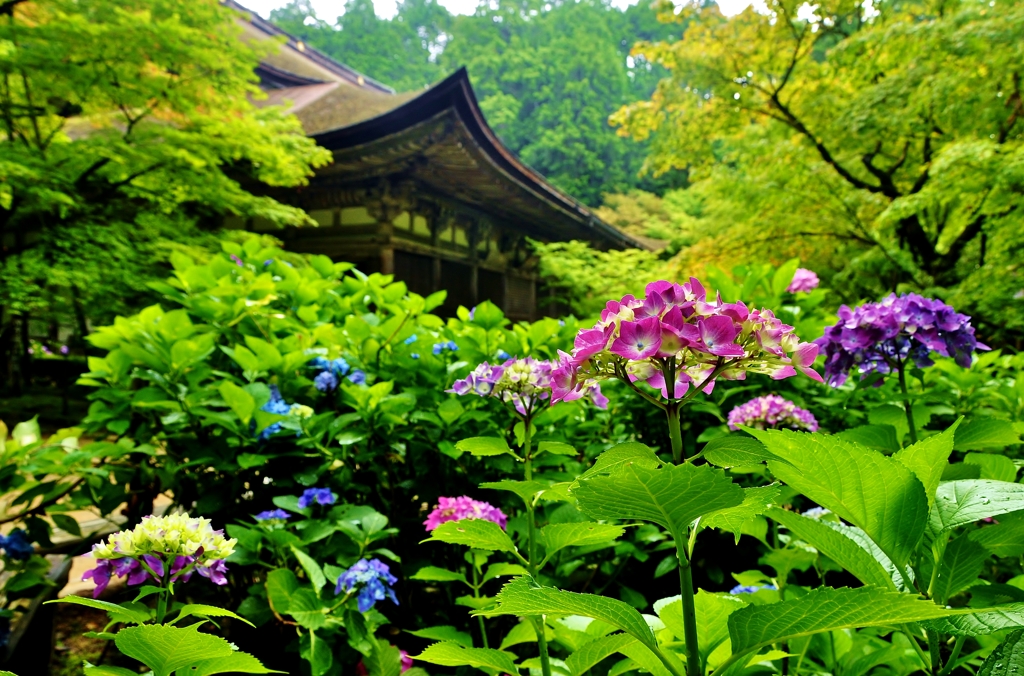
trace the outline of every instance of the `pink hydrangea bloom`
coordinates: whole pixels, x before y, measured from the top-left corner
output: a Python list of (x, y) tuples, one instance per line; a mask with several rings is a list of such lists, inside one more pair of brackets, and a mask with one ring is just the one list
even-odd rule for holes
[(772, 394), (766, 396), (758, 397), (732, 409), (728, 415), (728, 425), (731, 430), (737, 430), (739, 425), (761, 429), (773, 429), (782, 428), (803, 430), (814, 432), (819, 428), (818, 423), (813, 414), (778, 395)]
[[(540, 403), (550, 399), (553, 384), (552, 379), (553, 369), (558, 365), (546, 360), (539, 360), (528, 358), (510, 358), (500, 366), (493, 366), (486, 362), (480, 364), (465, 378), (456, 381), (448, 392), (460, 395), (471, 394), (496, 397), (504, 402), (511, 403), (519, 414), (524, 416), (535, 411)], [(608, 400), (602, 394), (598, 385), (594, 383), (589, 389), (580, 392), (579, 396), (589, 396), (595, 405), (601, 408), (607, 408)]]
[(793, 278), (786, 290), (791, 293), (805, 292), (809, 292), (818, 287), (820, 281), (815, 272), (804, 268), (798, 268), (794, 274)]
[(428, 516), (424, 524), (427, 531), (432, 531), (443, 523), (468, 519), (481, 519), (490, 521), (505, 529), (507, 522), (507, 517), (497, 508), (486, 502), (474, 500), (466, 495), (453, 498), (445, 497), (439, 497), (438, 504)]
[(572, 354), (559, 353), (559, 360), (551, 374), (552, 402), (579, 398), (600, 380), (614, 378), (634, 383), (644, 383), (658, 391), (667, 399), (680, 399), (694, 386), (709, 394), (717, 379), (743, 380), (748, 372), (765, 374), (777, 380), (802, 373), (820, 382), (823, 378), (811, 368), (819, 350), (817, 344), (800, 342), (792, 326), (785, 325), (768, 309), (750, 309), (742, 302), (724, 303), (719, 294), (710, 302), (705, 289), (699, 280), (693, 278), (683, 285), (660, 281), (648, 284), (643, 299), (628, 295), (617, 301), (609, 301), (594, 328), (579, 331)]

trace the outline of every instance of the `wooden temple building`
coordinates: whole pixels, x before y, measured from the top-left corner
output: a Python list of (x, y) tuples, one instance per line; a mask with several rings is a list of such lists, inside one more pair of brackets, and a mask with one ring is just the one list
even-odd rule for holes
[[(452, 313), (459, 305), (472, 306), (486, 298), (500, 306), (511, 319), (530, 319), (539, 315), (536, 257), (532, 256), (526, 239), (545, 241), (585, 240), (602, 249), (642, 247), (641, 243), (594, 216), (586, 207), (554, 187), (506, 148), (484, 119), (464, 68), (424, 91), (398, 93), (315, 50), (230, 0), (225, 0), (239, 11), (246, 39), (278, 39), (282, 47), (256, 70), (268, 104), (285, 104), (298, 117), (308, 135), (333, 152), (334, 162), (318, 170), (307, 187), (275, 196), (306, 210), (319, 226), (276, 231), (290, 250), (317, 253), (355, 263), (363, 271), (393, 274), (413, 291), (425, 295), (441, 289), (449, 291), (442, 313)], [(235, 225), (261, 231), (266, 224), (250, 222)]]

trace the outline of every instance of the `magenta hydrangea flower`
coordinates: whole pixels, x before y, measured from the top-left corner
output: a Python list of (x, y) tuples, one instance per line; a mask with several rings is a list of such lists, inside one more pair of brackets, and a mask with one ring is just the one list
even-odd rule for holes
[(507, 524), (507, 517), (501, 510), (486, 502), (475, 500), (467, 496), (460, 496), (455, 498), (443, 497), (438, 497), (438, 504), (430, 513), (424, 524), (427, 531), (432, 531), (443, 523), (468, 519), (481, 519), (490, 521), (505, 529)]
[(786, 291), (791, 293), (810, 292), (819, 286), (820, 281), (816, 273), (808, 269), (798, 267), (794, 274), (793, 278)]
[[(544, 360), (538, 360), (528, 357), (523, 359), (517, 358), (509, 358), (500, 366), (493, 366), (485, 362), (478, 365), (466, 378), (456, 381), (448, 392), (460, 395), (473, 394), (480, 396), (493, 396), (513, 406), (520, 415), (527, 415), (536, 410), (539, 404), (550, 399), (553, 386), (553, 373), (557, 364)], [(607, 408), (608, 401), (596, 383), (579, 396), (589, 396), (594, 404), (601, 408)]]
[(819, 426), (817, 420), (809, 411), (798, 407), (792, 402), (776, 394), (758, 397), (732, 409), (728, 415), (728, 427), (733, 431), (738, 430), (740, 425), (762, 430), (784, 428), (816, 432)]
[(784, 324), (769, 309), (749, 310), (743, 302), (724, 303), (719, 295), (711, 303), (700, 280), (691, 277), (686, 285), (660, 281), (647, 285), (644, 299), (628, 295), (618, 301), (609, 301), (597, 324), (578, 333), (572, 354), (560, 353), (558, 363), (552, 372), (552, 402), (574, 399), (584, 395), (600, 380), (614, 378), (635, 384), (644, 383), (660, 392), (664, 399), (680, 399), (694, 386), (709, 394), (716, 379), (743, 380), (748, 372), (767, 374), (774, 379), (782, 379), (802, 373), (820, 382), (823, 378), (811, 368), (819, 350), (816, 344), (800, 342), (792, 327)]
[(931, 352), (953, 359), (962, 367), (969, 368), (973, 351), (991, 349), (976, 340), (969, 316), (958, 313), (950, 306), (938, 300), (910, 293), (899, 296), (891, 294), (880, 302), (864, 304), (852, 309), (843, 304), (838, 311), (839, 322), (825, 330), (825, 334), (815, 342), (824, 350), (826, 376), (830, 385), (837, 387), (845, 382), (850, 371), (856, 368), (861, 375), (873, 372), (887, 374), (910, 362), (921, 368), (932, 365)]

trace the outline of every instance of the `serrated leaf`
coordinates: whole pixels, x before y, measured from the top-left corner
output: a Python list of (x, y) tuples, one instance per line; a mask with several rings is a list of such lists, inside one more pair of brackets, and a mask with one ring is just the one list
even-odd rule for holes
[(466, 648), (454, 642), (448, 641), (430, 645), (419, 655), (413, 659), (442, 666), (461, 666), (465, 665), (478, 668), (493, 669), (505, 674), (518, 674), (518, 669), (513, 660), (514, 656), (510, 653), (492, 649), (478, 648)]
[(219, 391), (224, 400), (236, 415), (241, 420), (243, 424), (248, 425), (256, 408), (255, 401), (251, 395), (241, 387), (236, 385), (230, 381), (226, 380), (220, 383)]
[(599, 475), (612, 473), (626, 466), (633, 465), (650, 469), (658, 468), (662, 464), (650, 447), (637, 442), (625, 442), (616, 445), (599, 455), (591, 468), (578, 477), (577, 482)]
[(954, 449), (960, 451), (972, 451), (988, 449), (1001, 448), (1011, 445), (1016, 445), (1020, 443), (1020, 436), (1012, 422), (987, 418), (985, 419), (975, 419), (965, 422), (959, 434), (957, 434)]
[(115, 638), (116, 647), (125, 655), (141, 662), (153, 671), (154, 676), (170, 676), (174, 671), (194, 666), (203, 661), (221, 657), (230, 657), (234, 652), (232, 646), (222, 638), (199, 632), (198, 625), (182, 628), (165, 625), (141, 625), (122, 629)]
[(972, 540), (996, 556), (1005, 557), (1019, 556), (1024, 554), (1024, 512), (1014, 512), (1001, 517), (998, 524), (986, 525), (979, 529), (970, 531), (969, 536)]
[(267, 591), (268, 600), (273, 610), (280, 614), (288, 614), (292, 597), (300, 587), (300, 583), (292, 571), (287, 569), (274, 569), (268, 574), (265, 586)]
[(1004, 630), (1024, 627), (1024, 602), (1020, 602), (992, 608), (981, 609), (973, 613), (955, 615), (921, 623), (926, 627), (943, 634), (972, 637), (988, 635)]
[(255, 627), (251, 622), (231, 611), (219, 607), (201, 604), (186, 604), (180, 610), (174, 621), (176, 623), (186, 617), (194, 616), (199, 617), (230, 617)]
[(734, 656), (779, 642), (802, 636), (842, 629), (900, 624), (940, 618), (958, 613), (914, 595), (868, 587), (853, 589), (835, 589), (824, 587), (812, 591), (800, 598), (766, 605), (749, 606), (733, 613), (729, 618), (729, 630)]
[(501, 651), (511, 646), (525, 643), (532, 643), (537, 641), (537, 634), (531, 620), (522, 620), (514, 625), (512, 629), (505, 635), (499, 647)]
[(1005, 640), (992, 651), (977, 672), (977, 676), (1016, 676), (1024, 667), (1024, 630), (1017, 630), (1008, 635)]
[(789, 463), (769, 461), (769, 468), (778, 479), (865, 531), (897, 566), (905, 566), (923, 536), (928, 514), (928, 500), (922, 483), (905, 465), (876, 451), (826, 435), (777, 430), (751, 430), (752, 434), (765, 443), (768, 449)]
[(628, 645), (634, 644), (638, 641), (628, 634), (623, 633), (598, 638), (584, 644), (569, 656), (565, 661), (573, 676), (581, 676), (590, 669), (608, 657), (619, 652)]
[(767, 486), (748, 488), (743, 489), (743, 502), (738, 505), (713, 512), (701, 518), (698, 524), (699, 528), (715, 528), (740, 535), (746, 523), (752, 518), (764, 514), (778, 499), (781, 492), (781, 487), (778, 483)]
[(112, 620), (118, 622), (126, 624), (144, 624), (150, 621), (151, 617), (149, 611), (143, 607), (138, 608), (126, 607), (101, 600), (71, 595), (64, 598), (46, 602), (47, 604), (66, 603), (85, 606), (106, 611)]
[(241, 652), (235, 652), (230, 655), (201, 661), (197, 663), (191, 668), (187, 670), (188, 676), (211, 676), (217, 674), (254, 674), (287, 673), (266, 668), (257, 658), (250, 654)]
[(373, 642), (373, 648), (368, 655), (364, 655), (364, 661), (370, 676), (400, 676), (402, 669), (402, 657), (398, 648), (384, 641), (377, 640)]
[(467, 452), (477, 457), (494, 456), (505, 454), (515, 455), (504, 439), (496, 437), (474, 437), (461, 440), (455, 444), (456, 449), (461, 452)]
[(546, 558), (551, 556), (558, 551), (568, 546), (584, 546), (608, 543), (613, 541), (622, 535), (625, 530), (623, 526), (585, 522), (577, 523), (550, 524), (540, 529), (540, 542), (545, 547)]
[[(747, 602), (742, 597), (726, 594), (716, 594), (699, 589), (694, 600), (699, 649), (704, 662), (723, 643), (729, 638), (728, 617), (734, 612), (746, 606)], [(677, 595), (655, 602), (654, 609), (658, 616), (678, 641), (685, 641), (685, 629), (683, 621), (681, 597)]]
[(705, 446), (703, 450), (703, 456), (708, 463), (725, 468), (758, 465), (770, 460), (781, 460), (776, 456), (769, 452), (761, 442), (751, 437), (739, 433), (735, 433), (711, 440)]
[(547, 489), (549, 484), (537, 481), (520, 481), (504, 480), (495, 482), (486, 482), (479, 484), (481, 488), (488, 489), (508, 491), (518, 495), (528, 506), (532, 504), (533, 497), (538, 493)]
[(575, 456), (578, 454), (575, 448), (568, 444), (563, 442), (553, 441), (539, 441), (537, 454), (546, 452), (558, 455), (569, 456)]
[(326, 617), (322, 603), (313, 591), (304, 587), (297, 590), (290, 596), (288, 613), (300, 626), (310, 629), (319, 629), (326, 625)]
[(445, 424), (450, 425), (457, 420), (464, 413), (465, 409), (455, 396), (442, 402), (437, 409), (438, 416), (443, 420)]
[(418, 570), (410, 579), (423, 581), (444, 582), (458, 581), (459, 582), (467, 583), (466, 577), (463, 573), (449, 570), (443, 568), (432, 566), (426, 566)]
[(327, 584), (327, 580), (320, 565), (310, 556), (300, 549), (292, 545), (291, 549), (313, 586), (314, 591), (318, 594), (320, 590)]
[(514, 576), (527, 575), (528, 571), (518, 564), (500, 563), (496, 563), (488, 566), (484, 573), (483, 578), (484, 581), (504, 576)]
[(958, 419), (953, 425), (943, 432), (918, 442), (894, 454), (893, 459), (909, 469), (922, 482), (928, 502), (929, 508), (934, 504), (935, 494), (942, 477), (943, 473), (948, 465), (948, 459), (953, 449), (954, 435), (962, 419)]
[(802, 516), (796, 513), (780, 509), (770, 509), (766, 515), (787, 528), (793, 535), (802, 540), (833, 560), (866, 584), (895, 590), (896, 586), (890, 575), (879, 561), (856, 541), (848, 536), (845, 527), (833, 528), (832, 524)]
[(936, 602), (944, 604), (955, 594), (973, 585), (982, 571), (985, 562), (990, 556), (989, 551), (979, 546), (965, 533), (950, 541), (945, 549), (931, 593)]
[(839, 432), (836, 436), (842, 439), (876, 450), (890, 453), (898, 451), (901, 447), (896, 428), (888, 424), (869, 424), (855, 427)]
[(516, 548), (509, 535), (496, 524), (490, 521), (479, 519), (465, 519), (463, 520), (443, 523), (431, 532), (431, 536), (427, 541), (438, 541), (469, 546), (474, 548), (495, 551), (515, 552)]
[(687, 464), (668, 465), (658, 469), (647, 469), (636, 464), (623, 465), (611, 475), (594, 476), (580, 482), (573, 492), (582, 511), (592, 517), (599, 519), (640, 519), (658, 524), (670, 531), (678, 539), (684, 537), (691, 522), (698, 517), (722, 509), (742, 504), (744, 497), (743, 490), (728, 478), (723, 470), (714, 469), (708, 465)]
[(1016, 465), (1008, 456), (992, 453), (968, 453), (964, 459), (964, 463), (971, 465), (976, 465), (980, 467), (979, 478), (998, 481), (1015, 482), (1018, 469)]
[[(86, 662), (83, 669), (84, 676), (139, 676), (137, 672), (121, 667), (111, 666), (107, 665), (97, 666), (92, 665)], [(16, 676), (13, 672), (5, 671), (0, 671), (0, 676)]]
[(422, 638), (445, 642), (454, 642), (465, 647), (473, 647), (472, 639), (469, 634), (458, 630), (454, 626), (444, 625), (442, 626), (430, 627), (414, 631), (407, 630), (407, 633)]
[(979, 520), (1016, 511), (1024, 510), (1024, 485), (1004, 482), (978, 479), (944, 482), (939, 485), (936, 494), (936, 501), (929, 515), (929, 530), (936, 535)]

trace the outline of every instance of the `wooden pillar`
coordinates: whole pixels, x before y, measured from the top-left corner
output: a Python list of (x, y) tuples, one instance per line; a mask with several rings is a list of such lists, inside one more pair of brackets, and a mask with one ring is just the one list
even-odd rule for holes
[(478, 244), (481, 233), (482, 227), (479, 223), (473, 223), (468, 229), (470, 276), (469, 284), (470, 288), (470, 296), (474, 305), (479, 304), (479, 275)]

